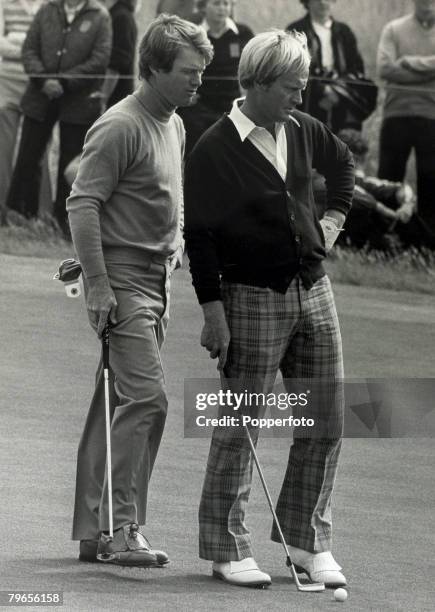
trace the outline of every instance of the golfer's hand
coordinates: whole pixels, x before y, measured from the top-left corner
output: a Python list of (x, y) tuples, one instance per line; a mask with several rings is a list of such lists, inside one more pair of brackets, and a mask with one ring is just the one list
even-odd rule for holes
[(64, 91), (62, 86), (58, 80), (54, 79), (47, 79), (44, 84), (42, 88), (42, 92), (50, 99), (55, 99), (63, 95)]
[(98, 336), (101, 337), (104, 329), (110, 319), (111, 323), (116, 324), (116, 310), (117, 304), (115, 296), (108, 279), (107, 275), (103, 274), (95, 277), (87, 278), (88, 287), (86, 303), (89, 319), (92, 325), (96, 331)]
[(228, 348), (230, 340), (230, 333), (226, 319), (222, 301), (208, 302), (202, 305), (203, 309), (205, 323), (201, 335), (201, 345), (205, 347), (209, 352), (212, 359), (219, 357), (217, 369), (222, 370), (226, 364)]
[(346, 217), (341, 212), (333, 210), (328, 209), (325, 213), (324, 217), (320, 220), (320, 224), (323, 232), (325, 243), (326, 252), (328, 253), (334, 245), (339, 235), (342, 230), (342, 226)]

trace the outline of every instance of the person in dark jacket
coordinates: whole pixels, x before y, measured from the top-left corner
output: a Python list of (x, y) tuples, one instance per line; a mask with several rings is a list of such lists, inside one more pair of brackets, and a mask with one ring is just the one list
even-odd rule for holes
[(87, 130), (99, 115), (101, 110), (99, 90), (102, 81), (93, 75), (104, 75), (110, 59), (112, 36), (110, 17), (107, 10), (95, 0), (50, 0), (41, 6), (31, 25), (23, 46), (23, 64), (30, 81), (21, 102), (24, 118), (20, 146), (6, 206), (28, 217), (36, 216), (38, 212), (39, 165), (56, 122), (60, 123), (60, 151), (58, 169), (57, 194), (54, 206), (54, 215), (63, 231), (68, 233), (65, 204), (70, 189), (64, 177), (64, 171), (69, 162), (81, 151)]
[(186, 130), (186, 154), (189, 154), (199, 137), (225, 113), (230, 111), (233, 100), (240, 95), (237, 73), (240, 56), (244, 47), (253, 36), (253, 32), (245, 25), (235, 22), (231, 17), (233, 9), (234, 0), (205, 0), (203, 7), (205, 18), (202, 24), (214, 48), (214, 58), (204, 72), (203, 83), (199, 90), (195, 103), (191, 106), (178, 111), (184, 122)]
[(306, 33), (312, 60), (309, 85), (303, 99), (303, 109), (326, 124), (336, 133), (346, 127), (361, 129), (361, 115), (354, 106), (355, 101), (363, 105), (366, 95), (369, 99), (369, 111), (365, 111), (367, 117), (374, 108), (377, 90), (372, 87), (368, 91), (368, 85), (352, 85), (351, 81), (364, 79), (364, 62), (358, 48), (356, 37), (351, 29), (347, 24), (337, 21), (332, 17), (331, 10), (335, 0), (300, 0), (308, 12), (303, 18), (288, 25), (287, 29)]
[(134, 75), (136, 45), (137, 39), (137, 26), (134, 13), (136, 5), (136, 0), (106, 0), (106, 6), (110, 13), (112, 21), (113, 37), (112, 50), (108, 69), (107, 73), (109, 77), (106, 82), (108, 86), (108, 96), (106, 108), (112, 106), (125, 97), (133, 92), (135, 87)]

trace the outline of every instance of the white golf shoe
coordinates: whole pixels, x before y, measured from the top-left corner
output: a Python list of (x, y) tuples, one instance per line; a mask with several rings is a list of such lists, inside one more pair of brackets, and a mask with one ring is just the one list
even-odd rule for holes
[(254, 588), (267, 588), (271, 583), (271, 579), (269, 575), (261, 571), (253, 558), (249, 557), (240, 561), (218, 562), (213, 562), (212, 571), (212, 576), (233, 585)]
[(344, 586), (347, 584), (345, 576), (341, 572), (341, 568), (334, 559), (330, 551), (318, 553), (313, 553), (288, 545), (290, 555), (295, 568), (298, 573), (306, 573), (312, 582), (323, 582), (326, 587), (332, 588)]

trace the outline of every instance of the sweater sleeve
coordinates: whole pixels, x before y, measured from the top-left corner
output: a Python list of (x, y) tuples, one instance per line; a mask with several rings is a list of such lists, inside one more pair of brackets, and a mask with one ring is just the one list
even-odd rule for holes
[(338, 210), (345, 215), (349, 212), (351, 205), (355, 181), (354, 172), (354, 164), (352, 155), (348, 147), (334, 135), (329, 130), (325, 125), (316, 120), (312, 120), (313, 136), (313, 167), (317, 169), (325, 178), (327, 192), (326, 201), (326, 208)]
[(132, 120), (121, 112), (107, 113), (91, 127), (86, 136), (85, 143), (76, 178), (73, 184), (71, 194), (67, 201), (67, 208), (73, 243), (86, 278), (106, 273), (102, 247), (100, 217), (103, 208), (107, 203), (126, 169), (132, 161), (135, 148), (134, 144), (135, 136), (131, 128)]
[(217, 228), (213, 220), (215, 191), (209, 187), (219, 185), (219, 170), (213, 167), (213, 163), (204, 148), (197, 146), (188, 159), (185, 169), (185, 223), (184, 232), (191, 273), (194, 287), (200, 304), (221, 299), (219, 268), (215, 234)]

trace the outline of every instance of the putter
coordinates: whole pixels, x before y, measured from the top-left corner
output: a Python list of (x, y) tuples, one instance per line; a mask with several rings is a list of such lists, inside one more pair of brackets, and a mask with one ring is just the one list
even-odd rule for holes
[(112, 476), (111, 453), (111, 440), (110, 431), (111, 427), (110, 416), (109, 385), (109, 342), (110, 328), (109, 324), (106, 324), (102, 336), (102, 357), (103, 365), (104, 387), (105, 411), (106, 446), (106, 460), (107, 472), (108, 494), (109, 526), (109, 536), (110, 540), (113, 540), (113, 511), (112, 488)]
[(290, 556), (287, 544), (277, 517), (271, 497), (261, 468), (253, 441), (250, 434), (248, 426), (244, 424), (244, 427), (261, 482), (276, 526), (279, 534), (280, 539), (286, 554), (286, 564), (289, 569), (297, 587), (298, 591), (309, 592), (319, 592), (325, 590), (325, 584), (312, 582), (307, 584), (302, 584), (299, 579), (295, 568)]

